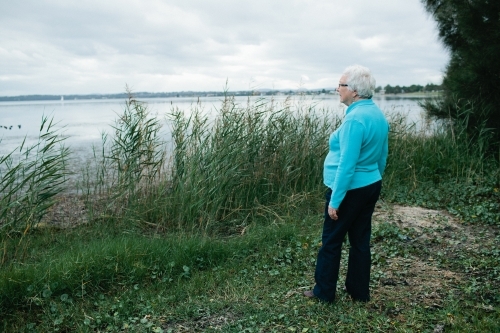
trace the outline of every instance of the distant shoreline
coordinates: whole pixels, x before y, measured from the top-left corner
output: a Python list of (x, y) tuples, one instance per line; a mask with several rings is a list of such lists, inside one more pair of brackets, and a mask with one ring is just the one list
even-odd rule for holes
[(419, 92), (409, 93), (389, 94), (383, 94), (375, 93), (375, 96), (387, 96), (392, 97), (411, 98), (423, 98), (425, 97), (430, 98), (442, 96), (440, 91), (434, 91), (432, 92)]
[[(298, 95), (319, 95), (323, 94), (330, 95), (337, 95), (333, 90), (320, 89), (322, 90), (291, 90), (283, 91), (273, 90), (251, 91), (217, 92), (199, 92), (189, 91), (162, 93), (136, 92), (132, 93), (133, 97), (138, 99), (151, 98), (171, 98), (194, 97), (223, 97), (224, 95), (233, 96), (253, 96)], [(111, 94), (61, 95), (31, 95), (9, 96), (0, 96), (0, 102), (44, 101), (89, 100), (114, 99), (126, 99), (129, 97), (127, 93), (120, 93), (118, 94)], [(434, 92), (422, 92), (391, 94), (385, 94), (375, 93), (375, 96), (382, 96), (408, 98), (439, 97), (441, 92), (432, 91)]]

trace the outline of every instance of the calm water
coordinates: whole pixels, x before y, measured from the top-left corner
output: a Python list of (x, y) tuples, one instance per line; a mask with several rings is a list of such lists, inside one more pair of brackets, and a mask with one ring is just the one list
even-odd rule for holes
[[(42, 101), (18, 102), (0, 102), (0, 155), (7, 153), (19, 146), (25, 137), (28, 143), (33, 143), (38, 137), (41, 121), (43, 115), (51, 117), (58, 123), (57, 127), (63, 127), (64, 134), (69, 138), (64, 142), (74, 151), (84, 155), (91, 151), (92, 144), (100, 144), (102, 131), (110, 132), (117, 115), (123, 112), (125, 100), (117, 99), (103, 99), (101, 100)], [(397, 112), (407, 114), (409, 120), (418, 122), (421, 118), (421, 109), (418, 105), (418, 99), (381, 97), (374, 97), (374, 101), (388, 114)], [(151, 113), (156, 114), (166, 124), (165, 116), (174, 106), (189, 111), (192, 105), (197, 104), (198, 98), (157, 98), (153, 99), (144, 99), (148, 104)], [(337, 95), (324, 95), (326, 96), (302, 97), (296, 96), (292, 98), (292, 105), (299, 103), (313, 104), (318, 108), (324, 108), (331, 110), (332, 114), (342, 114), (345, 107), (339, 104), (339, 99)], [(215, 110), (220, 106), (222, 97), (205, 97), (200, 99), (203, 108), (207, 111)], [(236, 103), (244, 105), (248, 104), (248, 97), (236, 97)], [(285, 101), (286, 96), (273, 96), (274, 100), (278, 103)], [(262, 97), (252, 97), (252, 101)], [(163, 126), (167, 130), (169, 126)]]

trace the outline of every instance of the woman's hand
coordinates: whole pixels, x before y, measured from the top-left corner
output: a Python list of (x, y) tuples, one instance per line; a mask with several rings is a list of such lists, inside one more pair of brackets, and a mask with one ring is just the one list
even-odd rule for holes
[(328, 214), (333, 220), (337, 220), (338, 218), (337, 213), (337, 209), (333, 208), (330, 206), (328, 206)]

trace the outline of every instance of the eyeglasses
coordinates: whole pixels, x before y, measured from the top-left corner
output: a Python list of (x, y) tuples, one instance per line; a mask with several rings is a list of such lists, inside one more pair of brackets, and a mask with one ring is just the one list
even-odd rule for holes
[(338, 86), (339, 88), (342, 87), (346, 87), (349, 85), (347, 84), (340, 84), (339, 82)]

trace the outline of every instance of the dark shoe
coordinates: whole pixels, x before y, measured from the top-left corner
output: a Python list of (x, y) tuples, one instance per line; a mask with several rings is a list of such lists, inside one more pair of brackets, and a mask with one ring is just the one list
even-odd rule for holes
[(313, 290), (310, 290), (303, 292), (303, 295), (308, 298), (316, 298), (316, 296), (314, 294)]
[(348, 294), (348, 296), (352, 301), (359, 302), (367, 302), (370, 300), (368, 299), (362, 299), (354, 297), (349, 291), (348, 291), (346, 286), (344, 286), (343, 289), (344, 292)]

